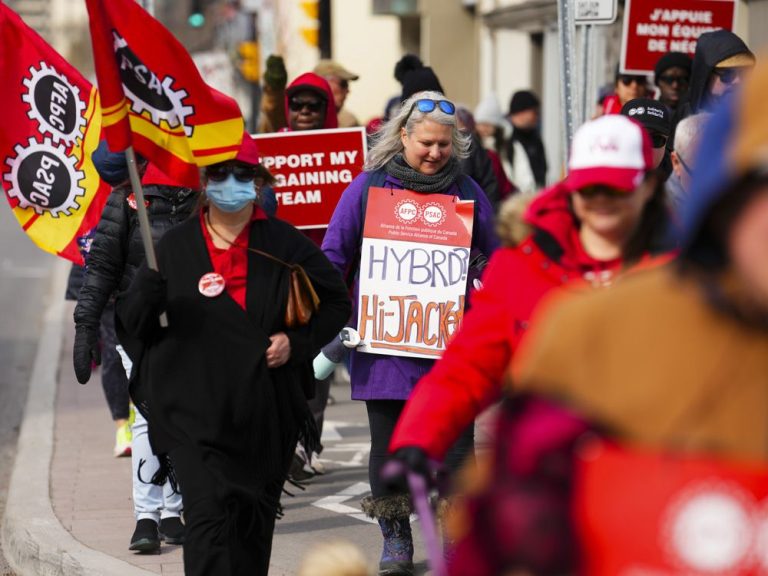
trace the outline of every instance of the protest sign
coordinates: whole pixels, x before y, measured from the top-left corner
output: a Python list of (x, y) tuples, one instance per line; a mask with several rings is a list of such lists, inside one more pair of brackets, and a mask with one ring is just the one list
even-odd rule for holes
[(627, 0), (625, 7), (621, 59), (621, 69), (623, 73), (634, 74), (648, 74), (653, 72), (655, 64), (662, 55), (671, 51), (682, 52), (693, 56), (698, 38), (703, 33), (720, 29), (733, 30), (735, 20), (736, 0)]
[(441, 355), (451, 337), (459, 328), (463, 316), (475, 202), (459, 200), (456, 196), (441, 194), (420, 194), (415, 192), (372, 187), (368, 194), (359, 273), (358, 328), (363, 345), (357, 349), (363, 352), (412, 357), (435, 358)]
[(362, 170), (367, 150), (365, 128), (284, 132), (254, 135), (262, 163), (277, 179), (274, 187), (278, 204), (277, 216), (301, 229), (326, 228), (343, 191)]

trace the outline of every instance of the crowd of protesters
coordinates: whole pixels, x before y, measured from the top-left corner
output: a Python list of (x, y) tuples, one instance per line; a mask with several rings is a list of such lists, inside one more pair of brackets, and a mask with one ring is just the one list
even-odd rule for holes
[[(305, 482), (324, 471), (320, 439), (333, 376), (313, 378), (312, 359), (346, 326), (355, 326), (366, 201), (371, 187), (446, 195), (475, 202), (464, 320), (439, 360), (351, 351), (348, 360), (352, 399), (365, 402), (371, 441), (368, 469), (371, 492), (360, 505), (378, 523), (382, 540), (378, 575), (409, 576), (415, 573), (407, 474), (435, 483), (434, 461), (441, 462), (444, 551), (451, 575), (571, 574), (588, 567), (598, 573), (618, 573), (616, 566), (661, 571), (666, 567), (643, 555), (650, 544), (609, 546), (621, 525), (645, 521), (631, 501), (644, 496), (615, 485), (610, 491), (579, 489), (615, 461), (627, 469), (674, 455), (674, 467), (704, 460), (724, 476), (765, 486), (768, 337), (767, 186), (764, 151), (768, 138), (760, 97), (768, 91), (768, 73), (738, 35), (722, 30), (702, 34), (693, 57), (672, 51), (658, 59), (651, 86), (646, 76), (616, 73), (593, 118), (575, 132), (564, 177), (556, 181), (540, 135), (541, 103), (535, 92), (520, 89), (511, 96), (506, 116), (494, 95), (486, 95), (473, 110), (449, 99), (434, 69), (409, 54), (393, 69), (402, 89), (366, 127), (370, 145), (364, 169), (345, 190), (326, 229), (300, 232), (283, 221), (253, 140), (246, 133), (237, 158), (205, 168), (200, 191), (180, 187), (150, 164), (142, 176), (161, 272), (147, 268), (136, 222), (135, 201), (121, 155), (108, 154), (96, 164), (114, 189), (91, 244), (75, 311), (76, 334), (73, 358), (78, 381), (88, 382), (93, 364), (103, 362), (102, 379), (117, 433), (115, 456), (132, 454), (136, 530), (128, 545), (140, 553), (183, 542), (186, 574), (266, 574), (284, 481)], [(345, 103), (358, 75), (332, 60), (321, 60), (313, 71), (290, 76), (279, 55), (266, 59), (259, 132), (329, 130), (361, 124)], [(337, 543), (306, 558), (301, 574), (366, 574), (365, 561), (347, 543)], [(296, 326), (284, 314), (297, 268), (306, 273), (320, 301), (307, 324)], [(501, 401), (492, 450), (474, 457), (474, 421), (481, 411)], [(388, 461), (400, 464), (397, 473), (382, 473)], [(577, 515), (578, 504), (595, 512)]]

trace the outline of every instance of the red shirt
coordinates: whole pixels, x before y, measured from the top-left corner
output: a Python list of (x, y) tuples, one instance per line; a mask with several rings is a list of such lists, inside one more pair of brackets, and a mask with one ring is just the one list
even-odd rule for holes
[(205, 217), (207, 211), (200, 211), (200, 220), (203, 234), (214, 271), (223, 277), (226, 290), (235, 302), (245, 310), (246, 302), (247, 262), (248, 258), (247, 249), (250, 230), (250, 222), (267, 219), (266, 213), (259, 207), (254, 205), (254, 210), (250, 221), (242, 230), (232, 245), (227, 248), (219, 248), (214, 245), (212, 236), (206, 225)]

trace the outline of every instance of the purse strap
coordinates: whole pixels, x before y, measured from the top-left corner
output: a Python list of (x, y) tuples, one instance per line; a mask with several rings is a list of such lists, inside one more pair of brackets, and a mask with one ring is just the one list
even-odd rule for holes
[[(251, 252), (262, 256), (292, 270), (302, 268), (299, 264), (289, 263), (269, 253), (247, 246), (240, 246)], [(210, 221), (209, 215), (206, 211), (205, 218), (206, 224), (214, 235), (231, 246), (236, 246), (237, 244), (226, 238), (214, 228)]]

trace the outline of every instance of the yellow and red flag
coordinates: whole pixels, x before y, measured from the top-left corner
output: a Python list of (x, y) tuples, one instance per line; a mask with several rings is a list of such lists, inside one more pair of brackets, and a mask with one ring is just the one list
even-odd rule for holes
[(86, 0), (88, 9), (96, 72), (102, 105), (103, 123), (110, 150), (118, 151), (130, 146), (177, 181), (195, 187), (199, 185), (198, 166), (204, 166), (234, 158), (241, 144), (244, 127), (242, 115), (235, 100), (213, 89), (205, 83), (187, 51), (173, 35), (134, 0)]
[(0, 3), (0, 102), (3, 118), (0, 128), (0, 154), (2, 158), (2, 185), (15, 216), (24, 230), (40, 248), (80, 264), (111, 188), (102, 182), (91, 161), (91, 155), (99, 143), (101, 128), (101, 112), (96, 89), (17, 15), (4, 4)]

